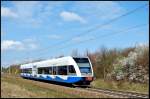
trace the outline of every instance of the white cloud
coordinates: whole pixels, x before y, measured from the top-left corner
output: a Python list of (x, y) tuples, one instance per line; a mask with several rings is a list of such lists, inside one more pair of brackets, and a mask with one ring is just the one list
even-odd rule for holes
[(11, 17), (15, 18), (19, 16), (9, 8), (7, 7), (1, 7), (1, 16), (4, 17)]
[[(13, 5), (11, 8), (1, 7), (1, 15), (6, 16), (11, 16), (16, 17), (17, 15), (17, 22), (23, 23), (24, 25), (28, 24), (28, 26), (31, 25), (33, 27), (38, 27), (42, 25), (40, 24), (45, 24), (45, 22), (49, 21), (54, 18), (55, 18), (58, 13), (63, 20), (68, 21), (77, 21), (82, 23), (93, 22), (96, 20), (96, 22), (103, 20), (105, 21), (109, 19), (113, 19), (113, 18), (118, 16), (123, 13), (124, 13), (125, 10), (116, 2), (110, 1), (88, 1), (80, 1), (74, 2), (70, 8), (68, 9), (71, 11), (68, 11), (62, 7), (67, 6), (69, 2), (51, 2), (45, 1), (47, 2), (35, 1), (29, 1), (31, 2), (25, 1), (13, 1), (12, 4)], [(59, 11), (63, 9), (65, 11), (59, 12)], [(3, 13), (6, 12), (5, 14)]]
[(58, 35), (52, 34), (53, 35), (49, 35), (48, 38), (53, 39), (61, 39), (62, 37)]
[(93, 2), (89, 1), (78, 1), (76, 2), (75, 2), (71, 9), (73, 11), (78, 11), (78, 12), (83, 14), (87, 20), (89, 20), (93, 21), (93, 19), (97, 19), (97, 21), (102, 20), (107, 20), (112, 19), (120, 15), (126, 11), (123, 7), (122, 8), (118, 2), (110, 1), (91, 1)]
[(1, 47), (2, 51), (7, 50), (13, 49), (18, 50), (23, 50), (24, 48), (23, 43), (19, 41), (7, 40), (3, 40), (5, 41), (2, 41)]
[(26, 41), (28, 40), (23, 40), (21, 43), (21, 41), (7, 40), (3, 40), (1, 44), (1, 49), (2, 51), (13, 50), (19, 51), (28, 50), (33, 50), (38, 48), (37, 44), (35, 43), (37, 42), (29, 41), (30, 40)]
[(28, 38), (26, 39), (25, 39), (21, 42), (23, 42), (26, 49), (28, 49), (33, 50), (38, 48), (38, 46), (36, 42), (37, 42), (37, 39), (35, 38)]
[(51, 13), (51, 9), (52, 9), (51, 5), (48, 5), (48, 2), (34, 1), (29, 1), (31, 2), (25, 1), (13, 1), (14, 9), (16, 9), (16, 11), (19, 17), (18, 21), (21, 23), (28, 24), (30, 24), (27, 26), (31, 25), (33, 27), (39, 27), (43, 22), (43, 25), (45, 20), (49, 20), (49, 17)]
[(61, 18), (63, 18), (63, 20), (68, 21), (78, 21), (82, 23), (86, 23), (87, 22), (83, 19), (85, 18), (83, 18), (77, 14), (73, 12), (64, 11), (60, 13)]

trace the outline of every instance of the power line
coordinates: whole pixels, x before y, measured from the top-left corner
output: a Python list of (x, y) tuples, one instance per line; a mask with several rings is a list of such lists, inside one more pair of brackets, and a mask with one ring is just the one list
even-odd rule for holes
[(92, 28), (85, 32), (83, 32), (79, 34), (74, 37), (74, 36), (70, 38), (67, 39), (67, 40), (59, 42), (55, 44), (43, 49), (39, 49), (38, 53), (39, 55), (39, 52), (42, 52), (49, 49), (50, 47), (51, 49), (49, 50), (54, 49), (58, 46), (59, 48), (60, 45), (72, 40), (77, 37), (87, 34), (91, 33), (91, 32), (100, 28), (107, 25), (112, 23), (113, 22), (118, 20), (121, 19), (121, 18), (131, 14), (142, 8), (146, 7), (147, 4), (145, 4), (141, 6), (134, 9), (130, 11), (115, 18), (100, 25), (96, 25), (98, 26)]
[(76, 37), (77, 37), (88, 34), (95, 30), (107, 25), (110, 24), (115, 21), (119, 20), (121, 18), (131, 14), (142, 8), (146, 7), (148, 5), (146, 4), (143, 5), (134, 9), (119, 16), (115, 18), (100, 25), (97, 25), (97, 26), (90, 29), (89, 30), (79, 34), (74, 37), (73, 35), (73, 37), (68, 39), (64, 41), (59, 42), (46, 48), (42, 49), (39, 49), (38, 54), (40, 51), (41, 50), (41, 51), (48, 50), (49, 48), (54, 49), (54, 45), (56, 48), (56, 46), (60, 46), (60, 45), (72, 40), (73, 39)]
[[(103, 35), (97, 36), (97, 37), (86, 40), (76, 43), (77, 44), (79, 44), (84, 43), (88, 41), (100, 39), (101, 37), (101, 39), (107, 37), (118, 34), (126, 32), (137, 28), (143, 27), (149, 24), (146, 23), (144, 24), (139, 24), (125, 29), (119, 31), (115, 33), (111, 33)], [(61, 47), (60, 48), (61, 50), (66, 48), (70, 46), (74, 46), (74, 44), (69, 44), (69, 45)], [(56, 51), (55, 49), (54, 51)]]

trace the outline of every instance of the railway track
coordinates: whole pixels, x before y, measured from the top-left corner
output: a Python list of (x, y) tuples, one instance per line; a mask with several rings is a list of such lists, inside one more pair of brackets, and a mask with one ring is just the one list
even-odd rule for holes
[[(119, 91), (110, 89), (106, 89), (100, 88), (91, 87), (85, 88), (87, 87), (76, 86), (75, 88), (82, 90), (90, 91), (94, 92), (101, 93), (114, 97), (125, 98), (149, 98), (149, 94), (138, 93), (136, 92), (131, 92)], [(18, 75), (13, 75), (17, 78), (20, 78), (20, 76)]]
[(140, 93), (134, 92), (130, 92), (120, 91), (108, 89), (96, 88), (91, 88), (93, 87), (89, 88), (84, 88), (86, 89), (80, 88), (83, 90), (88, 90), (89, 91), (102, 93), (110, 96), (124, 98), (149, 98), (149, 95), (147, 94)]

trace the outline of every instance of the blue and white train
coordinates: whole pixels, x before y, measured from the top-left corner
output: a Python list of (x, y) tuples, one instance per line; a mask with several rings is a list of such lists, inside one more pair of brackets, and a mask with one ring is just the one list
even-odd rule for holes
[(92, 65), (88, 57), (76, 57), (66, 56), (68, 57), (63, 57), (55, 59), (48, 60), (37, 62), (32, 63), (24, 64), (20, 66), (21, 72), (21, 77), (26, 78), (31, 78), (35, 79), (52, 81), (65, 83), (69, 84), (80, 85), (90, 85), (90, 81), (91, 83), (93, 80), (93, 70)]

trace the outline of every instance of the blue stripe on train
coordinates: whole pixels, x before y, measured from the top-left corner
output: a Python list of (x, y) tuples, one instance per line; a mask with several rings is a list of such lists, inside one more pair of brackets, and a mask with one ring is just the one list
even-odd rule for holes
[(38, 77), (32, 77), (34, 76), (27, 74), (29, 75), (20, 75), (23, 77), (31, 78), (43, 80), (55, 81), (60, 82), (70, 83), (74, 83), (78, 82), (82, 80), (82, 77), (68, 77), (67, 80), (65, 80), (57, 76), (54, 78), (49, 77), (51, 76), (47, 76), (46, 78), (42, 76)]

